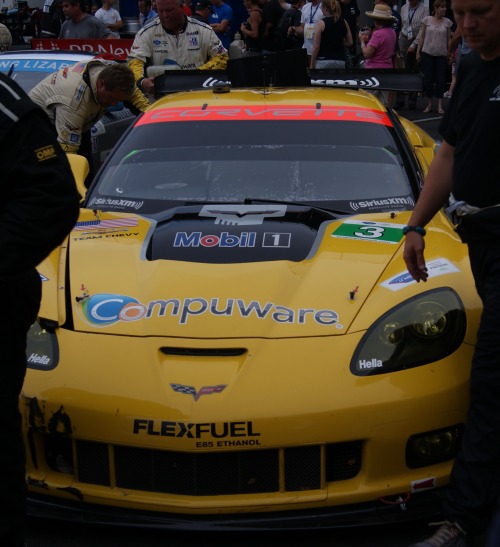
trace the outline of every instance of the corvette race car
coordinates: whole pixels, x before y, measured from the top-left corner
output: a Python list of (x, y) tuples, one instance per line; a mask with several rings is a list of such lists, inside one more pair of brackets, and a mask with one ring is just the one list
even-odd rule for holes
[[(0, 54), (0, 72), (10, 75), (27, 93), (46, 76), (62, 68), (84, 61), (89, 61), (99, 56), (95, 53), (58, 51), (60, 50), (46, 51), (15, 50), (6, 52)], [(111, 109), (99, 120), (95, 123), (91, 130), (91, 143), (89, 153), (89, 159), (94, 173), (100, 166), (113, 147), (135, 118), (128, 108)]]
[[(480, 312), (465, 249), (444, 211), (427, 226), (426, 247), (429, 281), (417, 284), (409, 276), (402, 257), (403, 233), (437, 145), (431, 137), (362, 89), (321, 86), (299, 87), (216, 85), (208, 89), (167, 94), (142, 115), (112, 152), (83, 199), (80, 218), (65, 243), (38, 267), (44, 286), (39, 319), (28, 334), (28, 371), (20, 401), (26, 444), (30, 513), (47, 517), (193, 530), (314, 528), (397, 522), (435, 514), (463, 433), (470, 364)], [(85, 160), (73, 155), (71, 159), (79, 186), (84, 194)]]

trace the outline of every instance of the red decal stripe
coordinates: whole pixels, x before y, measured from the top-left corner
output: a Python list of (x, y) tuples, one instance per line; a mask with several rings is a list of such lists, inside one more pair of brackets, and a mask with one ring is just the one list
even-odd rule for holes
[(385, 112), (360, 107), (326, 106), (319, 108), (307, 105), (301, 106), (264, 106), (250, 105), (248, 106), (209, 106), (203, 109), (195, 107), (167, 107), (146, 112), (136, 123), (136, 127), (153, 123), (198, 121), (265, 120), (306, 120), (329, 121), (347, 121), (371, 123), (393, 126)]

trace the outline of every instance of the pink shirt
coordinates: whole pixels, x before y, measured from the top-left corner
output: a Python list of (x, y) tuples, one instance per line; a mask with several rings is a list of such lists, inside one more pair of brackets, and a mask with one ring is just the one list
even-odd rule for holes
[(392, 27), (384, 27), (374, 30), (370, 39), (367, 45), (375, 48), (375, 53), (373, 57), (365, 60), (365, 68), (393, 68), (393, 56), (395, 51), (396, 41), (396, 33)]

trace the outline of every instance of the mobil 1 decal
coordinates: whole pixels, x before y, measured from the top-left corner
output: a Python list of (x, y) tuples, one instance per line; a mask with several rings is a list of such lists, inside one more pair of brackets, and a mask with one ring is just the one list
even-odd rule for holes
[(332, 232), (331, 237), (338, 238), (362, 240), (388, 244), (398, 244), (401, 240), (403, 236), (402, 231), (404, 225), (389, 223), (354, 220), (346, 220)]
[(256, 225), (219, 225), (210, 220), (173, 222), (157, 230), (154, 235), (152, 245), (153, 259), (166, 259), (210, 263), (232, 263), (273, 261), (280, 260), (301, 261), (308, 255), (316, 237), (316, 231), (296, 222), (267, 222)]

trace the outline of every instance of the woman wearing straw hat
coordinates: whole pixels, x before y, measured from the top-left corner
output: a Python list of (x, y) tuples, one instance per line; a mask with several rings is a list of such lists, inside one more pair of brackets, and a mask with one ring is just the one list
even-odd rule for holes
[[(393, 59), (397, 40), (396, 33), (392, 27), (394, 23), (394, 19), (391, 8), (387, 5), (381, 4), (377, 4), (372, 11), (365, 12), (367, 16), (373, 19), (375, 26), (373, 32), (362, 30), (359, 34), (361, 48), (365, 61), (365, 68), (376, 69), (394, 68)], [(379, 96), (386, 105), (388, 104), (388, 92), (378, 92), (374, 94)]]
[(359, 37), (362, 48), (362, 52), (365, 59), (365, 68), (393, 68), (393, 59), (396, 43), (396, 34), (392, 26), (394, 23), (394, 18), (390, 7), (382, 4), (377, 4), (372, 11), (365, 12), (374, 21), (375, 27), (371, 34), (365, 31), (359, 32)]

